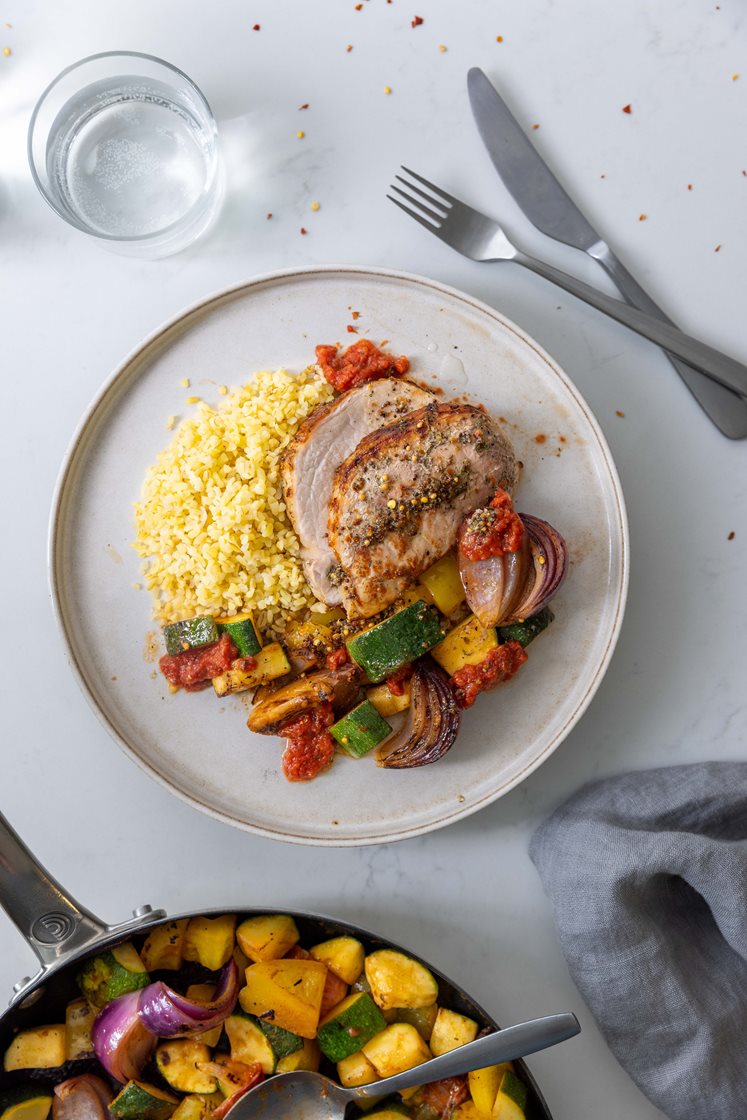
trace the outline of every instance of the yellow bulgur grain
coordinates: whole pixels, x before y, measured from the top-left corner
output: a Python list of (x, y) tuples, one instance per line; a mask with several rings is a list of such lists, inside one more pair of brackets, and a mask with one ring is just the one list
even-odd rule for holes
[(313, 365), (297, 375), (282, 370), (258, 372), (244, 387), (228, 395), (215, 410), (203, 402), (192, 417), (181, 421), (172, 439), (146, 473), (140, 501), (135, 504), (136, 550), (143, 559), (143, 576), (154, 597), (154, 616), (163, 623), (208, 612), (225, 616), (245, 610), (255, 611), (260, 629), (276, 635), (289, 615), (316, 603), (303, 575), (298, 539), (292, 529), (283, 500), (279, 468), (280, 455), (303, 419), (319, 404), (332, 398), (334, 391)]

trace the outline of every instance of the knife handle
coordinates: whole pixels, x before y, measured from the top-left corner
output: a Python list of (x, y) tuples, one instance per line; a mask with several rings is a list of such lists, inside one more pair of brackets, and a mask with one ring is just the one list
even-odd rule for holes
[(511, 259), (555, 284), (585, 302), (679, 357), (686, 363), (697, 367), (713, 379), (742, 396), (747, 395), (747, 367), (734, 359), (682, 332), (673, 325), (606, 294), (553, 266), (517, 251)]
[[(702, 371), (686, 364), (669, 352), (665, 351), (671, 363), (694, 397), (713, 422), (728, 438), (739, 439), (747, 437), (747, 400), (704, 375)], [(629, 272), (606, 243), (601, 240), (586, 252), (601, 264), (627, 302), (673, 326), (673, 322), (660, 308)]]

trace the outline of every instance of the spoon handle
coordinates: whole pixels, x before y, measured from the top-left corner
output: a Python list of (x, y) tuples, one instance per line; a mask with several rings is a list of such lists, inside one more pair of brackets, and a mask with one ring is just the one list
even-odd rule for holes
[(408, 1089), (440, 1079), (461, 1075), (482, 1067), (516, 1059), (560, 1043), (578, 1034), (581, 1028), (575, 1015), (571, 1012), (543, 1017), (504, 1029), (462, 1046), (404, 1072), (349, 1091), (351, 1100), (382, 1096), (392, 1092)]

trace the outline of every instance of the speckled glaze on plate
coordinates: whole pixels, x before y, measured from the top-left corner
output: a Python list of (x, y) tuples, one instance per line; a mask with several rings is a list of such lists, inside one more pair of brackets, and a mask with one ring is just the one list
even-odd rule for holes
[[(440, 828), (476, 811), (508, 792), (550, 756), (578, 721), (601, 682), (617, 640), (627, 592), (628, 540), (624, 500), (610, 452), (594, 417), (573, 384), (545, 352), (520, 329), (480, 301), (426, 278), (383, 270), (334, 266), (269, 274), (203, 300), (151, 335), (116, 371), (83, 418), (61, 471), (52, 511), (49, 564), (53, 599), (71, 665), (84, 692), (113, 738), (144, 770), (192, 805), (228, 823), (275, 839), (318, 845), (363, 845), (399, 840)], [(556, 623), (529, 651), (529, 660), (514, 680), (485, 696), (465, 714), (458, 742), (444, 759), (426, 768), (394, 772), (377, 768), (372, 759), (337, 758), (330, 771), (310, 783), (288, 783), (280, 772), (281, 740), (248, 733), (246, 699), (236, 696), (220, 702), (211, 691), (171, 695), (154, 662), (161, 642), (154, 641), (150, 594), (132, 588), (140, 579), (138, 558), (129, 543), (133, 535), (132, 505), (139, 493), (145, 470), (169, 439), (165, 419), (188, 412), (187, 393), (217, 403), (217, 386), (243, 384), (256, 369), (307, 366), (317, 342), (350, 341), (351, 308), (359, 312), (359, 333), (411, 357), (413, 377), (442, 388), (445, 396), (466, 394), (502, 418), (525, 470), (516, 505), (555, 524), (570, 544), (571, 572), (554, 603)], [(192, 381), (188, 392), (179, 385), (185, 376)]]

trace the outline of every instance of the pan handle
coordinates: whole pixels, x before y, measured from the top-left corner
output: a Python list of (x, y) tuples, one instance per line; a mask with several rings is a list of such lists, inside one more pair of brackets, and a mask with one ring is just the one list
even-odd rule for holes
[(41, 963), (41, 970), (32, 981), (27, 977), (16, 985), (16, 994), (33, 984), (49, 969), (63, 963), (103, 938), (148, 924), (165, 916), (164, 912), (144, 906), (133, 912), (133, 920), (114, 927), (108, 926), (69, 895), (36, 860), (4, 816), (0, 812), (0, 904), (28, 942)]

